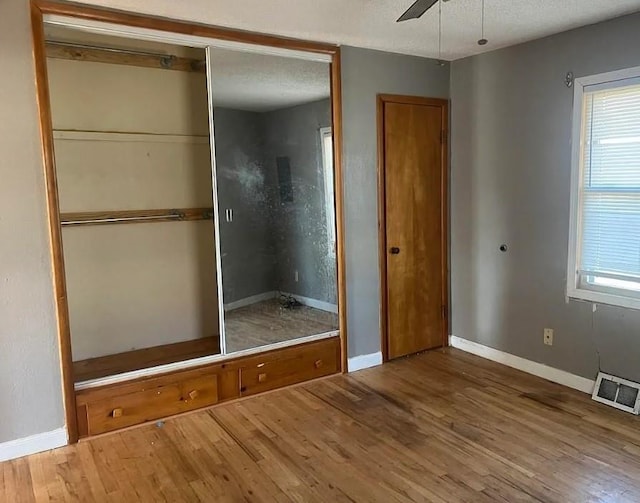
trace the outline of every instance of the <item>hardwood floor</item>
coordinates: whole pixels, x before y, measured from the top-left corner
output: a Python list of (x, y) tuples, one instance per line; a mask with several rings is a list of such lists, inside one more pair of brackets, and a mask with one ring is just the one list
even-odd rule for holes
[(340, 375), (169, 420), (162, 427), (146, 426), (94, 439), (54, 451), (0, 464), (0, 501), (146, 501), (194, 502), (243, 501), (344, 501), (392, 503), (409, 501), (452, 502), (640, 502), (640, 419), (591, 401), (589, 396), (450, 348), (445, 353), (436, 350), (349, 375)]

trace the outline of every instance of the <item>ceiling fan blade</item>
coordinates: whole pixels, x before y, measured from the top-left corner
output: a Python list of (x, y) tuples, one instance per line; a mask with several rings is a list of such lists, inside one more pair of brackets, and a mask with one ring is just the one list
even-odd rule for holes
[(397, 19), (397, 23), (411, 19), (415, 19), (419, 18), (428, 10), (440, 0), (416, 0), (404, 13), (401, 17)]

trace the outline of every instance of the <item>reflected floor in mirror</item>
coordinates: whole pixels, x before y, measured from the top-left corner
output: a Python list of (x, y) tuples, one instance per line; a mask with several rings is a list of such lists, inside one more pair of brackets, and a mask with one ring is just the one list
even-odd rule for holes
[(318, 334), (334, 331), (338, 329), (338, 318), (337, 314), (303, 305), (292, 307), (284, 307), (278, 299), (271, 299), (229, 311), (225, 315), (226, 339), (227, 352), (230, 353)]

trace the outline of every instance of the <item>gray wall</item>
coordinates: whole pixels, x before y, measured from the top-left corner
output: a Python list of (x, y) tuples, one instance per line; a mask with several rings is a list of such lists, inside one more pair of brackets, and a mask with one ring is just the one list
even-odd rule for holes
[[(214, 111), (216, 163), (220, 218), (220, 237), (224, 300), (225, 304), (258, 294), (274, 290), (276, 279), (275, 269), (276, 261), (271, 228), (272, 196), (274, 182), (272, 173), (265, 166), (265, 133), (264, 114), (216, 107)], [(227, 222), (225, 216), (225, 208), (233, 209), (233, 222)]]
[[(221, 223), (220, 231), (222, 257), (224, 302), (228, 303), (265, 292), (279, 290), (327, 302), (336, 303), (336, 274), (335, 261), (327, 258), (326, 229), (324, 207), (324, 186), (319, 128), (331, 125), (331, 102), (327, 99), (275, 111), (260, 113), (235, 110), (219, 107), (215, 107), (216, 162)], [(293, 185), (293, 203), (280, 202), (276, 163), (277, 156), (289, 156)], [(226, 207), (234, 210), (233, 222), (226, 222), (224, 217)], [(299, 272), (299, 282), (294, 281), (294, 270)]]
[[(568, 69), (580, 75), (639, 65), (640, 20), (636, 15), (513, 48), (453, 63), (452, 253), (452, 333), (592, 378), (597, 366), (594, 341), (598, 340), (604, 369), (637, 379), (639, 314), (635, 311), (600, 306), (593, 317), (590, 305), (564, 301), (568, 225), (569, 149), (571, 94), (561, 83)], [(4, 78), (0, 80), (0, 117), (10, 118), (0, 122), (0, 295), (0, 442), (54, 429), (63, 425), (62, 401), (40, 145), (39, 141), (27, 0), (6, 0), (0, 3), (0, 58), (4, 65)], [(376, 187), (376, 93), (395, 93), (439, 97), (449, 97), (449, 69), (436, 66), (434, 61), (343, 46), (342, 55), (348, 328), (350, 357), (380, 351)], [(542, 327), (556, 328), (555, 346), (549, 348), (542, 346)], [(498, 254), (497, 246), (504, 241), (511, 246), (508, 254)]]
[[(329, 99), (283, 109), (264, 114), (266, 128), (265, 132), (267, 149), (266, 166), (276, 174), (276, 157), (289, 157), (293, 190), (293, 202), (281, 202), (277, 186), (274, 192), (275, 198), (274, 202), (273, 227), (277, 257), (277, 289), (283, 291), (334, 304), (337, 304), (337, 282), (335, 257), (328, 256), (328, 237), (326, 221), (323, 164), (319, 128), (331, 126), (331, 107)], [(298, 270), (298, 282), (293, 273)]]
[[(0, 55), (4, 72), (0, 84), (0, 132), (0, 260), (0, 442), (51, 430), (64, 425), (57, 338), (42, 162), (36, 106), (28, 1), (24, 0), (6, 0), (0, 3)], [(440, 68), (432, 61), (418, 58), (343, 47), (343, 106), (345, 142), (346, 221), (347, 239), (346, 247), (350, 356), (376, 352), (380, 347), (379, 327), (376, 210), (376, 166), (375, 97), (378, 92), (391, 92), (444, 97), (448, 96), (448, 67)]]
[(379, 352), (381, 344), (379, 310), (380, 287), (378, 264), (377, 204), (377, 166), (376, 97), (378, 93), (400, 94), (441, 98), (449, 97), (449, 66), (439, 67), (434, 60), (349, 47), (342, 47), (342, 76), (344, 160), (346, 255), (348, 342), (349, 357)]
[[(640, 65), (640, 15), (633, 15), (452, 63), (451, 270), (452, 294), (452, 334), (526, 358), (590, 378), (597, 373), (599, 350), (602, 370), (640, 381), (640, 311), (599, 305), (593, 314), (591, 304), (565, 300), (569, 220), (572, 111), (572, 92), (563, 83), (567, 71), (573, 71), (576, 77)], [(555, 328), (554, 346), (543, 346), (543, 327)], [(498, 245), (508, 243), (508, 253), (499, 253)]]
[(23, 0), (6, 0), (0, 3), (0, 57), (3, 67), (0, 83), (0, 235), (0, 442), (56, 429), (64, 425), (56, 325), (42, 160), (36, 104), (28, 2)]

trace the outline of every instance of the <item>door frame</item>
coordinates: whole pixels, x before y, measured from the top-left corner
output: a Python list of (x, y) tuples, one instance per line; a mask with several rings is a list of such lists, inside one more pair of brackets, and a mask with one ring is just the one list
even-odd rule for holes
[(389, 360), (387, 277), (386, 193), (385, 174), (385, 149), (384, 108), (386, 103), (410, 104), (439, 107), (442, 111), (442, 120), (441, 141), (442, 147), (441, 164), (441, 246), (442, 262), (441, 266), (442, 282), (442, 299), (443, 321), (442, 348), (449, 345), (448, 337), (449, 327), (449, 285), (448, 262), (448, 244), (449, 240), (448, 211), (449, 121), (449, 101), (446, 99), (386, 94), (378, 94), (377, 99), (377, 177), (378, 207), (378, 229), (380, 289), (380, 310), (381, 344), (382, 354), (384, 363)]
[(53, 131), (47, 69), (44, 28), (43, 20), (46, 15), (55, 15), (113, 24), (133, 29), (154, 30), (169, 37), (173, 34), (207, 38), (218, 41), (225, 41), (330, 56), (330, 90), (333, 140), (335, 207), (336, 220), (338, 308), (341, 356), (340, 361), (342, 372), (347, 372), (347, 329), (345, 256), (344, 237), (344, 199), (342, 153), (342, 115), (340, 46), (276, 36), (145, 15), (130, 12), (48, 0), (30, 0), (36, 91), (46, 193), (46, 202), (51, 248), (51, 257), (61, 372), (63, 401), (68, 443), (78, 442), (78, 428), (76, 412), (76, 400), (71, 341), (57, 181), (53, 141)]

